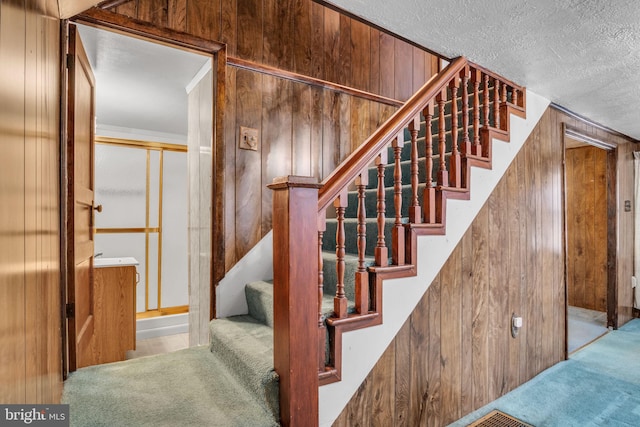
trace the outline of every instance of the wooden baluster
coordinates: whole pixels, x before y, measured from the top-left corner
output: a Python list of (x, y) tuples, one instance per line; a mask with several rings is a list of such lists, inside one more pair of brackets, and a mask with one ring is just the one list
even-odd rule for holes
[(400, 159), (402, 149), (404, 145), (403, 131), (394, 138), (392, 144), (394, 155), (394, 197), (395, 219), (394, 225), (392, 231), (392, 258), (395, 265), (404, 265), (405, 261), (404, 251), (405, 249), (405, 238), (404, 228), (402, 224), (402, 172)]
[(334, 298), (334, 308), (335, 316), (339, 318), (343, 318), (347, 316), (347, 301), (344, 289), (345, 259), (345, 234), (344, 217), (347, 204), (347, 195), (346, 190), (333, 202), (336, 209), (337, 226), (336, 235), (336, 269), (337, 277), (336, 294)]
[(469, 110), (468, 99), (469, 95), (468, 91), (469, 75), (469, 71), (468, 67), (465, 67), (462, 73), (462, 86), (463, 90), (462, 97), (462, 116), (463, 138), (461, 149), (463, 155), (471, 154), (471, 144), (468, 131), (469, 127)]
[(323, 301), (323, 286), (324, 282), (323, 267), (323, 260), (322, 251), (324, 231), (326, 230), (326, 226), (325, 215), (319, 216), (318, 247), (318, 368), (319, 372), (324, 371), (325, 365), (325, 351), (326, 329), (323, 319), (322, 303)]
[(494, 98), (493, 102), (494, 102), (493, 108), (494, 122), (494, 127), (499, 129), (501, 128), (500, 123), (499, 105), (500, 89), (500, 83), (498, 79), (494, 77)]
[(366, 188), (368, 184), (368, 172), (362, 172), (356, 180), (356, 186), (358, 193), (357, 219), (358, 223), (357, 231), (358, 265), (355, 277), (355, 294), (356, 298), (355, 305), (356, 311), (360, 314), (366, 314), (369, 310), (369, 293), (368, 274), (365, 263), (366, 239), (366, 215), (365, 198)]
[(411, 137), (411, 178), (412, 200), (409, 209), (409, 223), (422, 223), (422, 216), (418, 198), (419, 173), (417, 139), (420, 126), (420, 116), (418, 115), (409, 122), (409, 129)]
[(507, 86), (508, 85), (504, 84), (500, 87), (502, 88), (501, 105), (505, 105), (507, 101)]
[(386, 148), (376, 157), (376, 163), (378, 171), (377, 205), (377, 232), (378, 230), (377, 242), (374, 254), (376, 266), (388, 266), (388, 250), (386, 246), (384, 233), (385, 225), (385, 213), (386, 209), (385, 200), (384, 175), (385, 175), (384, 169), (387, 162), (387, 153)]
[(480, 117), (480, 103), (479, 98), (480, 84), (481, 72), (478, 70), (472, 70), (471, 78), (474, 87), (473, 110), (473, 154), (477, 156), (481, 156), (482, 152), (480, 141), (480, 133), (479, 129)]
[(486, 73), (483, 77), (483, 84), (484, 82), (483, 91), (483, 127), (487, 128), (490, 126), (489, 117), (490, 110), (489, 95), (489, 77)]
[(439, 186), (448, 187), (449, 185), (448, 173), (446, 165), (446, 129), (444, 105), (445, 105), (447, 98), (447, 90), (445, 86), (437, 96), (436, 100), (438, 104), (439, 113), (439, 117), (438, 121), (439, 129), (438, 137), (439, 141), (439, 154), (440, 158), (439, 165), (438, 177), (437, 181)]
[(452, 152), (449, 162), (449, 170), (451, 179), (451, 186), (459, 188), (461, 184), (461, 160), (458, 145), (458, 107), (457, 102), (458, 94), (458, 90), (460, 82), (458, 76), (456, 75), (449, 85), (451, 92), (451, 130)]
[(518, 106), (518, 90), (514, 87), (512, 91), (512, 104)]
[(433, 185), (433, 151), (432, 128), (432, 119), (434, 112), (434, 104), (431, 100), (423, 112), (425, 118), (426, 128), (425, 136), (426, 154), (426, 185), (423, 196), (424, 212), (424, 223), (434, 224), (436, 221), (435, 189)]

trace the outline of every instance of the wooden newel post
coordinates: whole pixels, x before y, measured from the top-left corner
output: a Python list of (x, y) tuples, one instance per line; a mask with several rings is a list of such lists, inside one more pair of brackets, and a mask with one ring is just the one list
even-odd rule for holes
[(274, 366), (279, 378), (281, 425), (286, 426), (318, 426), (318, 419), (318, 332), (318, 266), (316, 254), (318, 250), (318, 190), (320, 186), (315, 178), (295, 176), (275, 178), (269, 188), (273, 190), (273, 220), (274, 312)]

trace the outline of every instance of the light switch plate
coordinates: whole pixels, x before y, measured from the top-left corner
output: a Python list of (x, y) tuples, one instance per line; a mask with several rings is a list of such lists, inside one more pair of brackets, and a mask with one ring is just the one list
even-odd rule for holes
[(249, 150), (257, 151), (259, 146), (258, 130), (257, 129), (240, 126), (240, 135), (239, 148)]

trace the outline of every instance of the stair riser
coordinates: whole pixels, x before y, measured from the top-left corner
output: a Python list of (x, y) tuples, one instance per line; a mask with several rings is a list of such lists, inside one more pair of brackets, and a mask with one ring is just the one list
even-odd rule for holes
[[(374, 219), (377, 217), (377, 189), (373, 188), (365, 191), (365, 211), (367, 218)], [(394, 188), (387, 187), (385, 190), (385, 218), (395, 218), (396, 211), (394, 201)], [(357, 192), (350, 192), (348, 195), (348, 205), (345, 212), (345, 217), (350, 218), (357, 218), (358, 200), (358, 196)], [(403, 218), (408, 216), (408, 210), (411, 204), (412, 196), (411, 187), (407, 185), (402, 187), (402, 198), (401, 215)], [(425, 186), (423, 183), (418, 186), (418, 200), (422, 206), (423, 193)]]
[[(345, 222), (345, 251), (350, 254), (358, 254), (357, 241), (357, 222), (350, 220)], [(327, 220), (326, 232), (324, 233), (323, 244), (323, 250), (335, 252), (336, 244), (336, 239), (335, 239), (337, 224), (336, 220)], [(372, 257), (377, 243), (377, 227), (375, 222), (369, 222), (366, 228), (366, 248), (365, 250), (366, 256)], [(385, 242), (388, 248), (391, 241), (392, 228), (394, 221), (392, 218), (385, 221)], [(389, 257), (391, 259), (391, 248), (388, 249)]]

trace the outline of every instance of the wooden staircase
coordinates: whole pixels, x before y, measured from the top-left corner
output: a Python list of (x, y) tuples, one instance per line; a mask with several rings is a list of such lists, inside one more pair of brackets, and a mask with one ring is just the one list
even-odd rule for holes
[[(387, 279), (415, 276), (417, 271), (417, 237), (423, 235), (443, 235), (446, 231), (446, 208), (448, 199), (469, 199), (471, 167), (491, 168), (493, 138), (508, 142), (510, 114), (525, 117), (525, 89), (463, 58), (458, 58), (428, 82), (320, 184), (307, 177), (285, 177), (276, 179), (270, 187), (274, 190), (273, 208), (274, 258), (274, 366), (280, 377), (280, 412), (282, 425), (316, 425), (318, 418), (318, 386), (340, 381), (342, 371), (342, 333), (382, 323), (382, 282)], [(334, 284), (325, 284), (326, 263), (335, 266)], [(331, 288), (333, 297), (333, 310), (323, 309), (325, 290)], [(335, 255), (327, 256), (327, 246), (335, 249)]]

